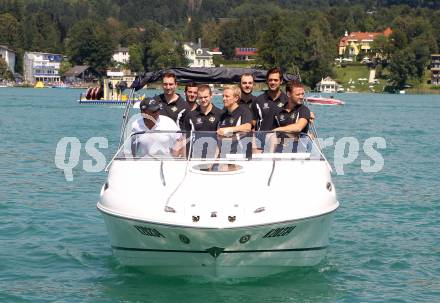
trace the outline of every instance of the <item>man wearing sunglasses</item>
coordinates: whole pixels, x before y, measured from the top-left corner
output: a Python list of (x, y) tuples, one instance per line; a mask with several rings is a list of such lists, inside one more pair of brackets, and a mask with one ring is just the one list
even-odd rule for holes
[(183, 136), (179, 133), (180, 129), (174, 121), (170, 118), (160, 114), (161, 105), (156, 99), (144, 99), (140, 104), (140, 109), (142, 117), (136, 120), (132, 124), (132, 151), (133, 157), (139, 158), (140, 157), (165, 156), (180, 156), (182, 152), (181, 140)]

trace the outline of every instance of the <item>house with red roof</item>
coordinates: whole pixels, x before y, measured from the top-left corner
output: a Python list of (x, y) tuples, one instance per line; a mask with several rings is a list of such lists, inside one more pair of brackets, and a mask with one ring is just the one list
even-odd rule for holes
[(235, 49), (234, 58), (235, 60), (248, 61), (254, 60), (257, 54), (257, 49), (254, 47), (238, 47), (236, 48)]
[(382, 32), (353, 32), (349, 34), (346, 32), (344, 37), (341, 38), (339, 42), (339, 54), (341, 57), (348, 52), (348, 57), (356, 57), (359, 53), (363, 52), (367, 53), (371, 52), (371, 45), (374, 40), (379, 36), (383, 36), (388, 37), (392, 34), (392, 29), (389, 27)]

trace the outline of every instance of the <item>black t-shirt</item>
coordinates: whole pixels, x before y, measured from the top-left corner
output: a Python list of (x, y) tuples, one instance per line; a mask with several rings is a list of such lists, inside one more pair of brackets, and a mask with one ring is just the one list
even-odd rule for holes
[(276, 127), (276, 125), (274, 122), (274, 118), (284, 107), (288, 101), (288, 97), (282, 90), (280, 96), (273, 101), (266, 90), (262, 95), (258, 96), (252, 105), (252, 111), (256, 124), (255, 130), (260, 131), (269, 131)]
[[(276, 115), (275, 116), (275, 123), (277, 127), (281, 127), (296, 123), (300, 118), (304, 118), (305, 119), (309, 122), (310, 120), (310, 111), (307, 106), (303, 105), (304, 104), (299, 104), (294, 107), (290, 112), (285, 108), (284, 108)], [(309, 123), (308, 123), (304, 129), (303, 128), (302, 132), (307, 133), (309, 128)]]
[(217, 128), (232, 127), (242, 125), (247, 123), (251, 123), (252, 119), (252, 116), (250, 112), (247, 108), (242, 106), (238, 106), (234, 111), (230, 113), (226, 108), (220, 118), (220, 122)]
[(179, 128), (183, 129), (183, 123), (187, 114), (191, 111), (188, 103), (179, 95), (177, 100), (170, 103), (167, 103), (166, 99), (163, 93), (159, 95), (154, 97), (154, 99), (160, 102), (161, 106), (160, 114), (168, 117), (175, 121)]
[(183, 125), (183, 129), (187, 131), (216, 131), (223, 111), (213, 105), (212, 104), (212, 109), (206, 115), (202, 112), (199, 105), (194, 111), (189, 113), (186, 117)]
[(252, 104), (257, 97), (251, 94), (242, 94), (242, 96), (240, 100), (239, 101), (239, 105), (241, 105), (246, 106), (252, 113)]

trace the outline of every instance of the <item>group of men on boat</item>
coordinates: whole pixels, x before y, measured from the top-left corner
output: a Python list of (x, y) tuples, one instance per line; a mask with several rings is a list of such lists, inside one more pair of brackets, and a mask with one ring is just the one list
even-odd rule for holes
[[(144, 99), (140, 104), (141, 117), (132, 123), (132, 133), (150, 133), (155, 131), (186, 132), (210, 132), (221, 138), (229, 137), (233, 134), (248, 134), (252, 130), (256, 131), (251, 149), (258, 152), (264, 150), (267, 137), (265, 132), (302, 133), (307, 133), (314, 116), (303, 103), (304, 97), (304, 87), (298, 80), (291, 80), (286, 85), (286, 93), (281, 90), (283, 82), (283, 74), (280, 68), (273, 68), (267, 71), (266, 78), (268, 89), (259, 96), (253, 96), (254, 79), (252, 74), (242, 74), (239, 85), (228, 85), (223, 87), (223, 102), (224, 108), (220, 109), (212, 103), (213, 93), (210, 85), (191, 83), (185, 86), (185, 99), (180, 95), (176, 93), (177, 83), (175, 73), (165, 73), (162, 78), (163, 93), (151, 99)], [(148, 146), (150, 154), (152, 145), (156, 145), (159, 149), (163, 140), (179, 141), (181, 134), (175, 133), (166, 138), (149, 135), (148, 139), (134, 141), (135, 151), (139, 145)], [(298, 135), (277, 135), (279, 141), (277, 148), (283, 149), (283, 140), (289, 138), (297, 139), (288, 141), (294, 145), (290, 150), (298, 148)], [(249, 138), (249, 135), (242, 135), (241, 138), (245, 137)], [(179, 153), (175, 149), (172, 153)]]

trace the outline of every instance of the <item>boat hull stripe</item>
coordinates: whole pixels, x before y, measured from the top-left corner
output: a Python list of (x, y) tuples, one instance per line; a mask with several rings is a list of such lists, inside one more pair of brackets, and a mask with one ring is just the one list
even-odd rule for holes
[[(277, 249), (255, 250), (226, 250), (222, 251), (222, 254), (227, 253), (252, 253), (275, 252), (281, 252), (304, 251), (308, 251), (323, 250), (327, 248), (327, 246), (321, 246), (319, 247), (300, 248), (284, 249)], [(135, 248), (115, 246), (112, 245), (111, 247), (116, 250), (131, 251), (155, 252), (169, 252), (190, 253), (210, 253), (206, 250), (175, 250), (157, 249)]]

